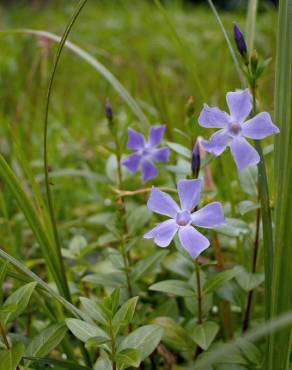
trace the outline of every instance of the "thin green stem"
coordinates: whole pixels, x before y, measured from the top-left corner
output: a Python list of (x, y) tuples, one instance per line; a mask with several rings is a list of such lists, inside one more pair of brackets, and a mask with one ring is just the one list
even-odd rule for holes
[[(252, 273), (256, 273), (257, 260), (259, 245), (259, 241), (260, 221), (260, 209), (257, 210), (256, 223), (256, 231), (254, 243), (253, 254), (252, 269)], [(249, 327), (250, 318), (252, 303), (253, 296), (254, 290), (250, 290), (248, 294), (246, 309), (244, 316), (243, 325), (243, 332), (245, 332)]]
[(197, 287), (197, 301), (198, 315), (197, 322), (198, 324), (202, 324), (203, 321), (202, 316), (202, 297), (201, 284), (200, 271), (199, 262), (197, 258), (195, 261), (196, 285)]
[[(130, 253), (126, 251), (126, 238), (128, 234), (128, 228), (126, 219), (127, 215), (124, 199), (122, 197), (118, 198), (117, 204), (120, 215), (119, 217), (121, 221), (121, 235), (120, 242), (121, 252), (123, 257), (124, 267), (127, 284), (129, 298), (133, 296), (133, 291), (130, 277), (131, 259)], [(121, 150), (117, 130), (113, 127), (112, 131), (114, 135), (116, 155), (117, 165), (117, 187), (119, 192), (123, 192), (123, 184), (121, 162)], [(108, 125), (113, 125), (114, 123), (112, 120)]]
[(61, 246), (57, 226), (52, 196), (50, 186), (49, 170), (48, 161), (48, 118), (52, 92), (53, 84), (56, 73), (57, 67), (65, 44), (71, 30), (80, 13), (88, 0), (80, 0), (80, 1), (75, 11), (68, 24), (60, 42), (58, 48), (50, 77), (46, 100), (44, 126), (43, 148), (44, 150), (44, 165), (45, 185), (47, 197), (50, 218), (51, 220), (51, 225), (55, 242), (56, 251), (58, 258), (57, 262), (59, 265), (62, 277), (64, 288), (64, 295), (67, 300), (70, 301), (70, 292), (68, 284), (66, 277), (65, 268), (61, 252)]
[(112, 324), (111, 320), (109, 323), (109, 327), (111, 343), (111, 354), (112, 366), (112, 370), (116, 370), (117, 368), (115, 357), (116, 357), (116, 344), (115, 337), (112, 325)]
[[(263, 229), (264, 258), (265, 276), (265, 319), (269, 320), (271, 313), (271, 292), (272, 280), (273, 258), (274, 253), (273, 240), (272, 223), (270, 206), (269, 201), (269, 194), (268, 185), (265, 162), (263, 153), (261, 145), (259, 141), (255, 139), (255, 146), (258, 152), (260, 157), (260, 161), (258, 165), (258, 180), (259, 198), (261, 206), (261, 214)], [(253, 101), (253, 117), (256, 113), (256, 93), (257, 87), (255, 83), (253, 83), (250, 85)]]

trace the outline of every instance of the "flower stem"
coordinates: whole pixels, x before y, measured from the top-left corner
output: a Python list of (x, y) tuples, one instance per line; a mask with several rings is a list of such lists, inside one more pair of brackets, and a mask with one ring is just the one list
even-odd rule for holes
[[(226, 334), (231, 340), (233, 337), (233, 332), (231, 314), (230, 305), (228, 301), (224, 300), (223, 299), (221, 303), (220, 301), (220, 311), (221, 309), (224, 325), (224, 329), (226, 330)], [(219, 271), (223, 271), (224, 269), (224, 261), (218, 235), (215, 231), (214, 236), (214, 248), (215, 256), (217, 263), (217, 270)]]
[(198, 324), (202, 324), (203, 321), (202, 316), (202, 296), (201, 287), (200, 270), (199, 263), (198, 259), (195, 259), (194, 263), (195, 263), (196, 280), (197, 290), (197, 299), (198, 317), (197, 322)]
[(111, 346), (111, 352), (112, 366), (112, 370), (116, 370), (117, 369), (116, 360), (115, 362), (116, 350), (116, 343), (114, 334), (112, 326), (112, 322), (110, 320), (109, 326), (110, 330)]
[[(265, 162), (263, 153), (261, 145), (259, 141), (255, 139), (255, 146), (258, 152), (260, 157), (260, 161), (258, 165), (258, 179), (259, 199), (261, 206), (261, 214), (263, 229), (264, 258), (265, 278), (265, 319), (269, 320), (271, 313), (271, 296), (272, 276), (274, 247), (273, 246), (273, 237), (272, 226), (271, 213), (269, 199), (269, 194), (268, 185)], [(256, 113), (256, 92), (257, 88), (256, 83), (251, 83), (251, 89), (253, 101), (253, 117)]]
[[(128, 228), (126, 220), (126, 216), (127, 216), (125, 203), (123, 198), (121, 197), (117, 199), (117, 204), (120, 216), (119, 217), (121, 221), (121, 237), (120, 241), (121, 251), (123, 258), (124, 267), (127, 284), (129, 298), (133, 296), (133, 292), (130, 278), (130, 274), (131, 258), (130, 253), (126, 251), (126, 237), (128, 234)], [(121, 150), (116, 130), (114, 128), (114, 136), (116, 153), (117, 167), (117, 187), (119, 192), (123, 191), (122, 173), (121, 162)]]
[[(255, 236), (253, 254), (252, 269), (252, 273), (256, 273), (257, 260), (259, 245), (259, 241), (260, 221), (260, 209), (257, 209), (256, 222), (256, 232)], [(244, 332), (249, 328), (250, 316), (251, 311), (253, 294), (254, 290), (250, 290), (248, 294), (246, 309), (243, 322), (243, 326), (242, 331)], [(259, 199), (259, 195), (258, 193), (258, 197)]]

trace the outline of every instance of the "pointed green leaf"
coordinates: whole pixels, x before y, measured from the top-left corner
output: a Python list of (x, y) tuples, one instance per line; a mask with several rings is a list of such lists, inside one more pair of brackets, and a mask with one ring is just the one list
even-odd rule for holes
[[(32, 338), (27, 347), (25, 352), (25, 356), (30, 357), (43, 357), (50, 353), (54, 348), (58, 346), (65, 336), (67, 331), (67, 327), (63, 324), (56, 324), (49, 327), (40, 332), (38, 335)], [(30, 361), (27, 361), (25, 365), (27, 369), (30, 365)]]
[(118, 364), (119, 365), (124, 369), (131, 366), (136, 367), (138, 367), (139, 366), (141, 361), (140, 358), (140, 352), (136, 349), (132, 348), (128, 348), (121, 351), (116, 354), (116, 360)]
[(97, 337), (104, 337), (108, 338), (108, 336), (106, 332), (98, 327), (98, 326), (93, 325), (78, 319), (70, 318), (71, 319), (66, 319), (66, 324), (69, 329), (74, 335), (77, 338), (83, 342), (87, 342), (90, 338)]
[(3, 305), (3, 308), (7, 307), (5, 306), (16, 305), (17, 307), (16, 309), (3, 315), (2, 320), (5, 324), (14, 320), (25, 310), (29, 302), (31, 296), (37, 284), (34, 281), (23, 286), (18, 289), (7, 298)]
[(122, 327), (128, 325), (131, 321), (134, 315), (136, 306), (138, 301), (139, 297), (133, 297), (123, 304), (120, 308), (115, 315), (113, 319), (113, 325), (116, 327)]
[(163, 329), (156, 325), (146, 325), (137, 329), (128, 335), (121, 343), (118, 348), (119, 352), (125, 349), (132, 348), (138, 350), (140, 354), (140, 361), (142, 361), (152, 353), (155, 349), (159, 343), (162, 337), (163, 333)]
[(185, 297), (194, 297), (196, 292), (192, 289), (191, 285), (186, 282), (179, 280), (166, 280), (157, 283), (150, 286), (150, 290), (162, 292), (167, 293), (173, 295)]
[(219, 328), (218, 324), (212, 321), (207, 321), (202, 324), (198, 325), (195, 326), (190, 335), (191, 335), (193, 339), (201, 348), (205, 350), (208, 349), (211, 344), (215, 338), (219, 330)]

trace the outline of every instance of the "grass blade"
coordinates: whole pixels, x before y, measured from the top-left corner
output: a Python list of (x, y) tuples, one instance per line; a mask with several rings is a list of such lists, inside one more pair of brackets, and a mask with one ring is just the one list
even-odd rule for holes
[[(292, 78), (292, 0), (281, 0), (280, 4), (278, 24), (278, 41), (277, 50), (276, 73), (275, 102), (275, 121), (279, 127), (281, 132), (276, 138), (275, 147), (275, 175), (276, 181), (275, 238), (274, 279), (272, 289), (272, 316), (278, 316), (287, 311), (291, 312), (292, 304), (292, 293), (291, 289), (292, 271), (291, 267), (292, 251), (291, 247), (292, 237), (292, 230), (291, 226), (292, 218), (292, 199), (291, 195), (292, 173), (292, 94), (291, 86)], [(268, 369), (272, 369), (279, 368), (284, 370), (288, 368), (289, 356), (291, 344), (291, 327), (285, 327), (282, 331), (272, 335), (270, 344), (269, 353)]]
[[(146, 126), (149, 126), (149, 122), (139, 105), (126, 89), (119, 81), (104, 65), (91, 55), (91, 54), (75, 44), (67, 40), (65, 41), (65, 47), (90, 65), (94, 68), (96, 72), (103, 76), (120, 96), (129, 107), (140, 122)], [(16, 33), (33, 35), (43, 37), (58, 43), (61, 41), (61, 37), (53, 33), (41, 30), (25, 29), (17, 29), (11, 30), (0, 31), (3, 34), (11, 34)]]
[(221, 19), (212, 0), (207, 0), (210, 7), (220, 27), (225, 39), (230, 53), (235, 67), (241, 84), (244, 87), (246, 85), (245, 80), (243, 75), (235, 52), (233, 48), (227, 32)]
[(53, 246), (51, 244), (46, 232), (43, 227), (28, 197), (14, 173), (9, 166), (2, 155), (0, 155), (0, 176), (4, 181), (9, 190), (12, 194), (18, 206), (23, 213), (35, 236), (35, 237), (39, 244), (43, 255), (50, 271), (61, 294), (65, 294), (66, 288), (65, 289), (66, 283), (60, 273), (60, 266), (59, 261), (56, 257)]

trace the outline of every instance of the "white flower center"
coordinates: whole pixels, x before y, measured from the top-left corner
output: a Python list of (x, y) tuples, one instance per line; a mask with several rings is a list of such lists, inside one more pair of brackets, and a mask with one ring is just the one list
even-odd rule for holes
[(188, 225), (191, 221), (191, 215), (189, 211), (185, 210), (178, 212), (176, 216), (176, 223), (180, 226), (184, 226)]

